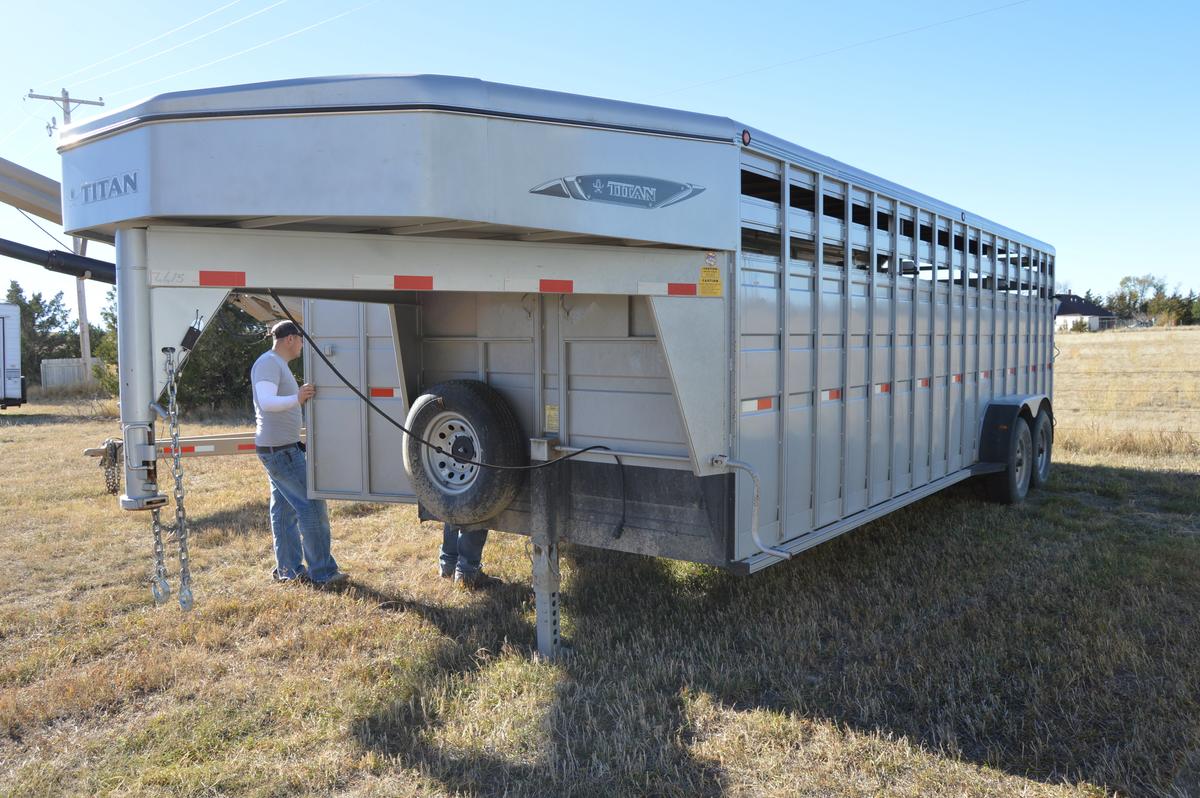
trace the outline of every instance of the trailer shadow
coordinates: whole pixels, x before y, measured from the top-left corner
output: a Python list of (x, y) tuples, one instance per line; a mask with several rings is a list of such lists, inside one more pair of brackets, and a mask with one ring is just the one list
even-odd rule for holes
[[(723, 795), (732, 780), (715, 761), (695, 754), (715, 725), (749, 736), (754, 728), (738, 728), (748, 712), (768, 712), (778, 721), (772, 734), (802, 737), (805, 723), (906, 741), (934, 754), (1049, 783), (1087, 782), (1133, 794), (1183, 794), (1200, 776), (1200, 730), (1195, 721), (1200, 684), (1199, 650), (1200, 476), (1097, 467), (1057, 466), (1050, 485), (1018, 509), (980, 504), (971, 486), (933, 497), (750, 578), (644, 557), (572, 548), (562, 608), (573, 629), (574, 654), (558, 665), (563, 679), (545, 718), (542, 757), (530, 765), (473, 749), (456, 751), (433, 742), (445, 722), (406, 697), (359, 720), (353, 730), (362, 746), (387, 753), (459, 793)], [(487, 666), (471, 653), (510, 642), (533, 649), (527, 587), (510, 585), (476, 606), (443, 609), (396, 597), (377, 596), (388, 608), (417, 612), (457, 642), (456, 655), (430, 664), (429, 685)], [(705, 697), (715, 714), (702, 727), (695, 723), (697, 697)]]

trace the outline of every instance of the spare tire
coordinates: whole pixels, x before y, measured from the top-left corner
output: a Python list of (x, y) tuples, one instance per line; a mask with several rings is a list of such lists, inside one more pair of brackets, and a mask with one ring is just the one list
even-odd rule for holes
[[(516, 496), (523, 483), (526, 471), (489, 468), (478, 463), (515, 467), (528, 465), (527, 450), (514, 413), (503, 397), (487, 383), (471, 380), (454, 380), (435, 385), (417, 398), (410, 408), (405, 425), (413, 434), (403, 437), (403, 458), (405, 469), (417, 498), (430, 514), (448, 523), (465, 526), (480, 524), (505, 510)], [(418, 436), (442, 451), (421, 443), (412, 436)]]

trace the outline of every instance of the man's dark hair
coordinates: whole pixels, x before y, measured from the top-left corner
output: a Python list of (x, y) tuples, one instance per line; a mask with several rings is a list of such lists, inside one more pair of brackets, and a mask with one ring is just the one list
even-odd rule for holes
[(300, 335), (300, 330), (292, 321), (280, 321), (271, 328), (271, 333), (274, 339), (277, 340), (294, 335)]

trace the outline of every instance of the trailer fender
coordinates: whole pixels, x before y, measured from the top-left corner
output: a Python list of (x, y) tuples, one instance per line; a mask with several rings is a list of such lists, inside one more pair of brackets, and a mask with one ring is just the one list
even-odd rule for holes
[(1003, 464), (1007, 462), (1010, 443), (1012, 439), (1011, 432), (1012, 425), (1019, 420), (1023, 420), (1032, 426), (1040, 410), (1044, 408), (1053, 416), (1049, 398), (1044, 395), (1037, 394), (997, 398), (989, 403), (984, 416), (980, 438), (979, 457), (980, 463)]

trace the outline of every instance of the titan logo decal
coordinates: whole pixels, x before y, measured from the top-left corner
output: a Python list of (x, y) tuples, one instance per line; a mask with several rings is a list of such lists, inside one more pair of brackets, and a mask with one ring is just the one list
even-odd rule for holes
[(89, 204), (138, 192), (138, 171), (131, 171), (119, 175), (81, 184), (78, 189), (71, 189), (69, 195), (70, 203), (75, 204)]
[(706, 189), (697, 185), (641, 176), (609, 174), (593, 174), (558, 178), (532, 188), (530, 193), (577, 200), (600, 202), (644, 209), (654, 209), (666, 207), (692, 198)]

